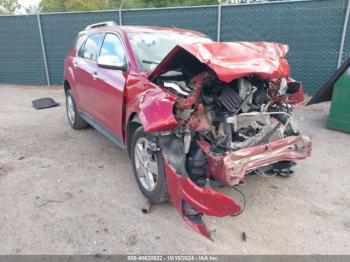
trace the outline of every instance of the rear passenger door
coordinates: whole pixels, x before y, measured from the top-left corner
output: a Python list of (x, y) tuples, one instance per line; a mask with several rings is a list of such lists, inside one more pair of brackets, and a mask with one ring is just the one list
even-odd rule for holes
[(98, 53), (103, 37), (103, 33), (96, 33), (89, 36), (82, 45), (79, 50), (73, 62), (73, 67), (75, 71), (76, 81), (76, 92), (77, 90), (76, 98), (79, 110), (84, 111), (91, 114), (93, 110), (93, 92), (94, 78), (96, 74), (97, 70), (96, 60), (97, 60)]

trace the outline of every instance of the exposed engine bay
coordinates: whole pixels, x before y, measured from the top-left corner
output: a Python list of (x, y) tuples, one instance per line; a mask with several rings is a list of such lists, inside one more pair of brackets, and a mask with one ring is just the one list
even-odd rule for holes
[(274, 77), (270, 74), (258, 72), (241, 72), (230, 74), (229, 65), (223, 70), (216, 67), (208, 62), (204, 62), (194, 58), (186, 51), (180, 50), (169, 63), (163, 66), (163, 71), (153, 78), (154, 83), (177, 97), (173, 107), (173, 114), (178, 126), (170, 131), (154, 133), (153, 140), (161, 149), (165, 160), (168, 183), (176, 184), (176, 187), (168, 187), (170, 199), (182, 215), (185, 221), (206, 237), (211, 238), (210, 232), (206, 227), (201, 219), (204, 214), (216, 216), (237, 215), (242, 211), (240, 205), (229, 197), (211, 189), (211, 182), (218, 181), (224, 185), (234, 186), (242, 182), (246, 174), (253, 173), (264, 176), (290, 176), (293, 172), (291, 168), (297, 159), (303, 159), (309, 156), (311, 152), (311, 143), (309, 138), (300, 134), (292, 119), (293, 106), (302, 102), (303, 98), (301, 83), (295, 81), (289, 77), (289, 67), (283, 55), (278, 54), (273, 62), (279, 67), (285, 67)]
[[(183, 98), (179, 103), (175, 104), (174, 113), (177, 120), (183, 123), (176, 134), (183, 140), (184, 152), (187, 156), (186, 163), (187, 170), (191, 178), (196, 182), (200, 179), (205, 179), (206, 156), (201, 147), (193, 141), (200, 140), (210, 145), (210, 152), (217, 156), (224, 155), (229, 152), (268, 143), (272, 141), (290, 136), (295, 136), (300, 133), (292, 120), (292, 106), (283, 100), (283, 96), (294, 90), (294, 81), (292, 87), (288, 89), (288, 83), (285, 77), (276, 83), (265, 81), (254, 76), (238, 79), (228, 83), (221, 82), (211, 70), (201, 73), (187, 82), (181, 70), (168, 72), (158, 78), (158, 84), (177, 94)], [(291, 167), (294, 163), (289, 161), (285, 161), (265, 168), (257, 172), (264, 173), (268, 172), (289, 176), (292, 172)], [(193, 99), (193, 93), (198, 93), (200, 89), (197, 99)]]

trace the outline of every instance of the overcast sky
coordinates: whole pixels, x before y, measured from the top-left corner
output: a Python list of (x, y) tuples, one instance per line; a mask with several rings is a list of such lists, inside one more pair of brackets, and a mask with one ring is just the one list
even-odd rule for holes
[(31, 5), (39, 5), (37, 4), (41, 1), (39, 0), (19, 0), (19, 3), (23, 6), (27, 7)]

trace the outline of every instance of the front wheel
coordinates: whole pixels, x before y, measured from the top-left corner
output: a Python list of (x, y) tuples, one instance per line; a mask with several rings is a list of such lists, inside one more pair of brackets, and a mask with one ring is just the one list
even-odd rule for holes
[(132, 162), (133, 170), (138, 186), (141, 191), (150, 202), (155, 203), (159, 203), (165, 201), (167, 198), (167, 183), (164, 164), (164, 160), (162, 155), (160, 151), (156, 152), (151, 151), (148, 147), (149, 139), (148, 141), (147, 134), (144, 132), (143, 127), (139, 127), (135, 132), (132, 139), (131, 148), (131, 158)]

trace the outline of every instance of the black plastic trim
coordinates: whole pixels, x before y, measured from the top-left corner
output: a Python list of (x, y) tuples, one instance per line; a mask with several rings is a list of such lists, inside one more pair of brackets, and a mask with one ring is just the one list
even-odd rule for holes
[(126, 149), (126, 147), (123, 141), (117, 137), (110, 131), (107, 129), (92, 117), (87, 113), (85, 112), (79, 112), (80, 116), (93, 127), (99, 132), (112, 142), (118, 147), (122, 149)]

